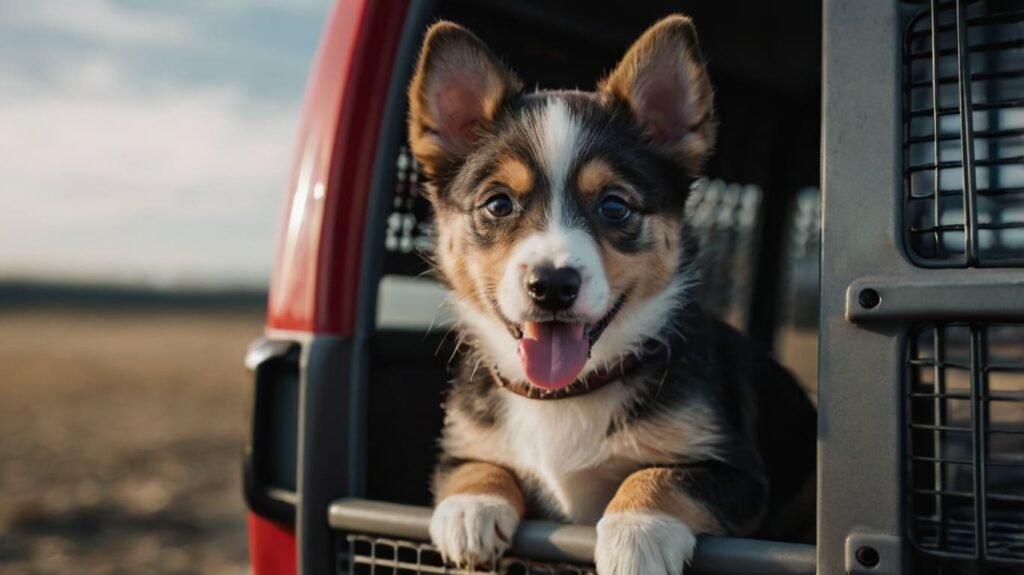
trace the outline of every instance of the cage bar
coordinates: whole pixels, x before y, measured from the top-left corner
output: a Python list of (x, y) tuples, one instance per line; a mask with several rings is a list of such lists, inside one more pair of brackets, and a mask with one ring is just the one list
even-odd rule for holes
[[(538, 521), (523, 521), (519, 526), (507, 559), (475, 571), (445, 566), (436, 548), (428, 544), (431, 512), (429, 508), (357, 499), (343, 499), (335, 502), (330, 508), (329, 523), (338, 534), (338, 574), (395, 574), (446, 573), (453, 575), (532, 575), (543, 574), (588, 575), (593, 573), (592, 560), (597, 535), (593, 527)], [(812, 575), (816, 572), (815, 547), (811, 545), (724, 537), (700, 537), (691, 569), (686, 572), (693, 575)], [(415, 555), (408, 549), (415, 549), (419, 555)]]
[(1024, 7), (1017, 3), (988, 0), (933, 1), (910, 21), (904, 37), (903, 56), (904, 242), (912, 262), (923, 267), (974, 268), (1024, 265), (1024, 97)]
[(927, 324), (915, 330), (907, 340), (907, 462), (910, 494), (908, 528), (911, 541), (920, 555), (916, 559), (917, 572), (925, 573), (940, 566), (992, 565), (1018, 569), (1024, 566), (1024, 360), (1024, 324), (967, 323)]

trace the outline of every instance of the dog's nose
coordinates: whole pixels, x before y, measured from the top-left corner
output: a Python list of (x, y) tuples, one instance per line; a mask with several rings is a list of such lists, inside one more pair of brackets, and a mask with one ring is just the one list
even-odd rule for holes
[(526, 275), (525, 281), (526, 289), (528, 293), (537, 306), (550, 311), (558, 311), (570, 308), (576, 300), (580, 288), (581, 278), (577, 270), (570, 267), (555, 268), (544, 266), (534, 269)]

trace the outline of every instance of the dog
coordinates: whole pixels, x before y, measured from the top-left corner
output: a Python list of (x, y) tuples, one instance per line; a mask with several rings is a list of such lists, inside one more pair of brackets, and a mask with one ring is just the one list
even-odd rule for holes
[(679, 575), (693, 557), (697, 534), (790, 537), (811, 515), (793, 511), (814, 481), (816, 410), (792, 377), (747, 339), (702, 311), (687, 295), (697, 278), (697, 250), (686, 226), (686, 199), (717, 138), (713, 92), (691, 20), (678, 14), (664, 18), (642, 34), (595, 91), (525, 91), (522, 83), (471, 31), (441, 20), (428, 29), (409, 90), (409, 144), (428, 179), (427, 191), (436, 219), (434, 267), (452, 294), (464, 351), (446, 399), (440, 458), (433, 481), (436, 506), (430, 524), (431, 539), (448, 562), (460, 565), (490, 564), (507, 551), (521, 517), (534, 517), (596, 525), (595, 564), (600, 575)]

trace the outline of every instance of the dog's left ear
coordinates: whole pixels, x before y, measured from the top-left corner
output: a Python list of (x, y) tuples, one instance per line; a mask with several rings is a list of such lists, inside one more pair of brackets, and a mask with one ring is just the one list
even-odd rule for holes
[(640, 123), (669, 155), (692, 174), (698, 172), (714, 146), (716, 124), (713, 106), (713, 92), (699, 47), (695, 28), (689, 18), (674, 14), (663, 19), (650, 28), (635, 42), (615, 69), (598, 87), (603, 98), (626, 104)]

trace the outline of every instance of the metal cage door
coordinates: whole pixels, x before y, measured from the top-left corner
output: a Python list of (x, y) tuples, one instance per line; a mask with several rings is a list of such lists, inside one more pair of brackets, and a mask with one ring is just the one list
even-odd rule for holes
[(821, 354), (819, 393), (819, 573), (1018, 573), (1024, 570), (1024, 269), (1024, 136), (1024, 5), (997, 0), (935, 0), (920, 2), (826, 0), (824, 26), (823, 220)]

